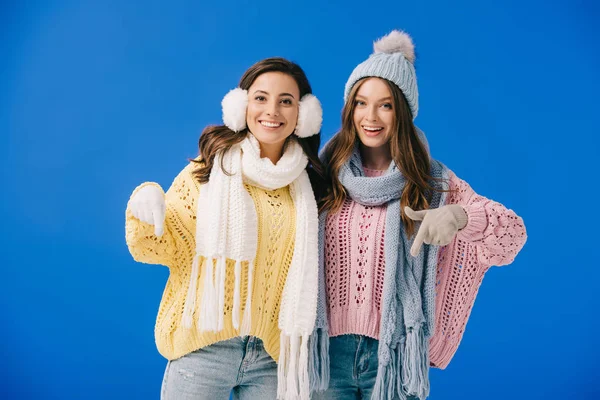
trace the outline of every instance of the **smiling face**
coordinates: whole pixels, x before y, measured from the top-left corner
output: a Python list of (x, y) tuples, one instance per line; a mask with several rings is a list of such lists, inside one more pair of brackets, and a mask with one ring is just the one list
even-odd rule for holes
[(389, 139), (393, 133), (395, 122), (395, 113), (393, 105), (394, 101), (388, 86), (382, 79), (376, 78), (367, 78), (361, 85), (358, 90), (354, 99), (354, 106), (353, 121), (360, 140), (363, 145), (370, 148), (378, 148), (388, 145)]
[(300, 94), (298, 84), (290, 75), (280, 72), (268, 72), (258, 76), (248, 90), (248, 106), (246, 116), (247, 127), (260, 143), (261, 151), (261, 156), (267, 156), (271, 158), (272, 153), (281, 155), (285, 141), (295, 130), (298, 118)]

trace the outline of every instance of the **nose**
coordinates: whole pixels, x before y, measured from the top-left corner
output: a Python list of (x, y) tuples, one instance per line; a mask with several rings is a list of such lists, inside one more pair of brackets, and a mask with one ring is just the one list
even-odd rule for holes
[(374, 106), (370, 107), (369, 108), (366, 118), (367, 116), (367, 121), (374, 122), (376, 122), (378, 118), (377, 114), (377, 110), (376, 107), (372, 107)]
[(279, 116), (279, 103), (276, 101), (274, 101), (269, 104), (267, 108), (266, 114), (270, 116), (275, 117)]

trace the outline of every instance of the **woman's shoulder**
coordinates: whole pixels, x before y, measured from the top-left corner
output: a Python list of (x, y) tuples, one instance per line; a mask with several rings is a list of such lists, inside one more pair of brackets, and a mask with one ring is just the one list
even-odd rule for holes
[(181, 172), (181, 173), (185, 173), (187, 175), (193, 175), (193, 173), (203, 166), (204, 166), (204, 162), (202, 161), (201, 156), (196, 156), (198, 157), (188, 159), (188, 162)]
[(192, 159), (188, 159), (188, 163), (184, 166), (173, 180), (172, 186), (182, 186), (186, 187), (197, 186), (197, 180), (195, 176), (196, 171), (202, 166), (204, 165), (199, 156)]

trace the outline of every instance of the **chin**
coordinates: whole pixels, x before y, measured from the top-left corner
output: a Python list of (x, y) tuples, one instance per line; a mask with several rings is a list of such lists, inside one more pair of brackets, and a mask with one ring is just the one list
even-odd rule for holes
[(288, 137), (282, 134), (265, 133), (259, 132), (258, 134), (254, 134), (254, 135), (259, 142), (267, 144), (276, 144), (282, 142)]
[(359, 139), (364, 146), (371, 148), (377, 148), (386, 145), (387, 141), (385, 138), (381, 138), (377, 137), (376, 138), (370, 137), (360, 137)]

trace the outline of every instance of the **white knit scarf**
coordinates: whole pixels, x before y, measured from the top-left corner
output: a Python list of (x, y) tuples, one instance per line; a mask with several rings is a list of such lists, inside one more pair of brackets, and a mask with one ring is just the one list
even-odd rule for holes
[[(259, 142), (249, 133), (248, 137), (225, 153), (216, 155), (208, 182), (200, 187), (197, 209), (196, 248), (183, 315), (184, 327), (191, 327), (196, 300), (197, 284), (200, 268), (206, 268), (200, 310), (197, 314), (199, 330), (217, 332), (223, 329), (225, 291), (226, 259), (235, 260), (235, 278), (232, 316), (234, 328), (240, 330), (240, 335), (249, 335), (251, 324), (252, 277), (258, 242), (257, 216), (253, 201), (244, 186), (244, 182), (270, 191), (289, 185), (296, 212), (296, 222), (294, 252), (284, 287), (280, 306), (279, 325), (281, 331), (278, 370), (278, 399), (309, 399), (309, 394), (307, 342), (315, 324), (318, 281), (318, 210), (306, 169), (308, 159), (295, 139), (289, 142), (282, 157), (275, 165), (267, 158), (260, 158)], [(248, 262), (248, 294), (240, 329), (240, 287), (242, 262)], [(222, 172), (221, 163), (228, 173)], [(204, 261), (200, 267), (199, 262), (203, 257)]]

